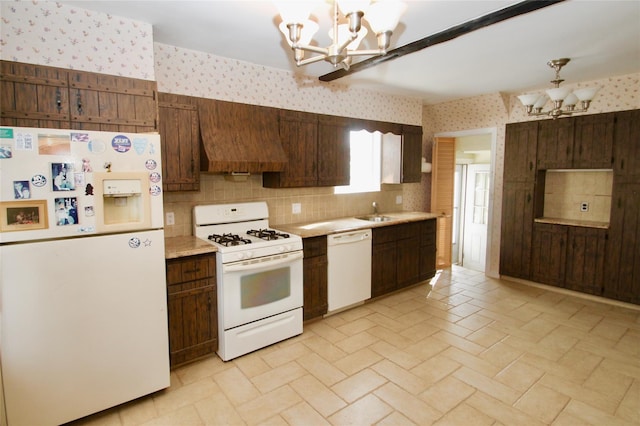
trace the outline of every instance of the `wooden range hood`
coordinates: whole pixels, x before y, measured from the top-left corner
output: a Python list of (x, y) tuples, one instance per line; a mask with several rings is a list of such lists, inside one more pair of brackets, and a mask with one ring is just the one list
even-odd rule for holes
[(198, 106), (201, 137), (201, 171), (212, 173), (251, 173), (274, 172), (282, 171), (287, 163), (287, 157), (282, 147), (279, 132), (279, 110), (274, 108), (208, 99), (199, 99)]

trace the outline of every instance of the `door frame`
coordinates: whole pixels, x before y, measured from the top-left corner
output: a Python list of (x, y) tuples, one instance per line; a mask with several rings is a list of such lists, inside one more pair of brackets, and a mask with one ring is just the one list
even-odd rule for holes
[[(434, 137), (453, 137), (453, 138), (483, 134), (491, 134), (490, 173), (489, 200), (489, 216), (487, 228), (487, 242), (485, 268), (485, 275), (495, 278), (499, 278), (499, 261), (492, 262), (493, 256), (499, 256), (499, 247), (494, 250), (491, 240), (493, 233), (493, 217), (495, 205), (495, 187), (496, 179), (497, 145), (497, 127), (482, 128), (466, 130), (462, 131), (444, 132), (434, 134)], [(497, 265), (493, 269), (491, 265)]]

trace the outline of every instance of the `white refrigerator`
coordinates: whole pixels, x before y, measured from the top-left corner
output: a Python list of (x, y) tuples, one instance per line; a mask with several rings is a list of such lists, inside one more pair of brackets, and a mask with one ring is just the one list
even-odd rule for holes
[(160, 137), (156, 134), (138, 134), (50, 129), (0, 127), (0, 364), (6, 416), (9, 426), (32, 425), (56, 425), (80, 418), (168, 387), (170, 383), (161, 180)]

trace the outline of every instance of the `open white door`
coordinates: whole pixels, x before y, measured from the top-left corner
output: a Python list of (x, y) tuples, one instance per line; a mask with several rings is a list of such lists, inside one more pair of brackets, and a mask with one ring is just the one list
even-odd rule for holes
[(462, 250), (463, 254), (462, 265), (467, 268), (479, 271), (484, 271), (486, 262), (487, 230), (489, 203), (490, 166), (487, 164), (471, 164), (467, 166), (467, 172), (465, 206), (464, 223), (464, 236), (462, 240), (463, 247)]

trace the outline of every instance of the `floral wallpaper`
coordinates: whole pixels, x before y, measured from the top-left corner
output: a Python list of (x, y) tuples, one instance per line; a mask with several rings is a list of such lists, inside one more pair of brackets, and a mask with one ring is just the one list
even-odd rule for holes
[(113, 16), (48, 1), (4, 1), (0, 2), (0, 58), (6, 60), (80, 70), (148, 80), (155, 80), (153, 56), (153, 33), (151, 24)]
[(376, 92), (355, 89), (336, 83), (323, 83), (312, 77), (301, 76), (285, 71), (159, 43), (155, 43), (155, 67), (159, 91), (228, 101), (319, 113), (416, 125), (420, 125), (422, 108), (420, 99), (415, 99)]

